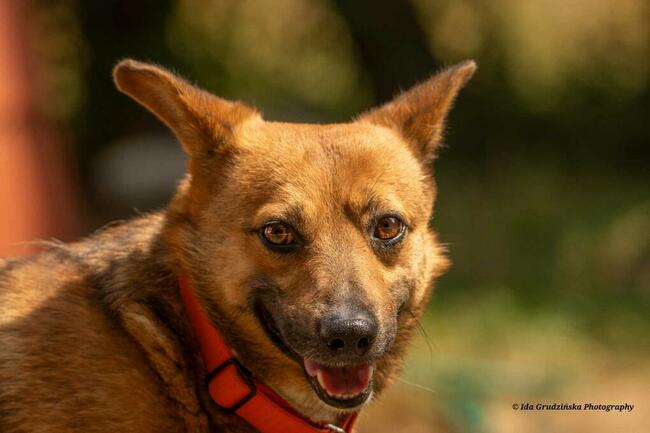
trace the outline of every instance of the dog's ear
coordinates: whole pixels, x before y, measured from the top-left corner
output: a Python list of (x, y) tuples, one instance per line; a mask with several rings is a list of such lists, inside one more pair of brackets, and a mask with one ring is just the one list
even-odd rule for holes
[(194, 86), (164, 68), (128, 59), (118, 63), (113, 72), (114, 81), (118, 89), (131, 97), (156, 115), (173, 131), (180, 141), (186, 153), (193, 158), (197, 158), (219, 152), (232, 137), (233, 129), (242, 121), (252, 116), (260, 116), (255, 110), (241, 103), (227, 101)]
[(470, 60), (448, 68), (401, 94), (391, 101), (358, 117), (358, 121), (366, 121), (393, 129), (401, 133), (407, 141), (418, 158), (426, 164), (430, 163), (435, 157), (437, 149), (440, 143), (446, 117), (458, 92), (471, 77), (476, 69), (476, 63)]

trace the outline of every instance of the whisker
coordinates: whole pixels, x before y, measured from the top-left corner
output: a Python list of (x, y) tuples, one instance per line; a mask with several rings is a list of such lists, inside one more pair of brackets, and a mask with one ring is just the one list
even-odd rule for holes
[(400, 377), (399, 379), (398, 377), (398, 381), (402, 382), (405, 384), (412, 386), (421, 390), (426, 391), (432, 394), (437, 395), (438, 395), (438, 392), (432, 389), (417, 383), (411, 382), (407, 380)]
[(13, 243), (12, 245), (17, 246), (24, 246), (29, 247), (33, 246), (45, 248), (61, 248), (67, 246), (64, 242), (58, 239), (54, 238), (48, 239), (37, 239), (25, 241), (21, 241)]
[(433, 353), (432, 342), (429, 336), (418, 317), (417, 317), (409, 307), (405, 310), (412, 316), (415, 321), (417, 326), (425, 341), (427, 345), (429, 354), (429, 364), (431, 368), (433, 361)]

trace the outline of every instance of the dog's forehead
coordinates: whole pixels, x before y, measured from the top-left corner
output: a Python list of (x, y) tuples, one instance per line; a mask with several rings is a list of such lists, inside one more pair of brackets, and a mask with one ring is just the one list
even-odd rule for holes
[(400, 177), (409, 172), (411, 180), (421, 170), (421, 166), (399, 135), (386, 128), (364, 123), (326, 124), (305, 124), (270, 122), (249, 122), (237, 132), (238, 147), (242, 150), (240, 160), (242, 165), (250, 169), (258, 169), (268, 173), (290, 172), (297, 175), (296, 170), (300, 171), (301, 176), (296, 176), (297, 181), (313, 175), (323, 175), (332, 174), (345, 175), (347, 171), (353, 171), (358, 177), (382, 174), (388, 178)]
[(361, 123), (318, 125), (263, 122), (255, 122), (240, 130), (237, 135), (238, 156), (234, 165), (233, 184), (237, 184), (237, 188), (257, 191), (262, 203), (296, 201), (303, 203), (312, 202), (363, 207), (373, 200), (395, 210), (421, 210), (429, 205), (430, 180), (425, 174), (421, 164), (398, 135), (387, 128)]

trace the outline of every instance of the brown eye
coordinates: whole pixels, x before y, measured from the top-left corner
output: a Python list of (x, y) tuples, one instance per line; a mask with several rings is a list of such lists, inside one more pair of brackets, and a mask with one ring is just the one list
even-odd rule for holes
[(294, 236), (292, 230), (286, 225), (282, 223), (276, 222), (274, 223), (270, 223), (263, 227), (262, 231), (262, 235), (266, 241), (273, 245), (278, 246), (286, 246), (290, 245), (294, 243)]
[(373, 236), (377, 239), (387, 241), (394, 239), (398, 237), (403, 233), (404, 229), (404, 224), (396, 217), (390, 216), (386, 216), (379, 219), (375, 228)]

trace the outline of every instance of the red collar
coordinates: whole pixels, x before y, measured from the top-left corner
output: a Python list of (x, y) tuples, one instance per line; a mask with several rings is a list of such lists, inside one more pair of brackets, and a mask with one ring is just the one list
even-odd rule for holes
[(185, 276), (181, 274), (179, 281), (181, 295), (191, 324), (201, 351), (202, 358), (207, 372), (206, 380), (210, 396), (219, 407), (227, 411), (238, 415), (261, 433), (320, 433), (345, 432), (350, 433), (356, 420), (356, 413), (347, 417), (342, 427), (327, 425), (316, 425), (297, 414), (280, 396), (258, 381), (251, 374), (238, 360), (228, 346), (223, 338), (211, 324), (205, 311), (197, 299), (189, 281)]

